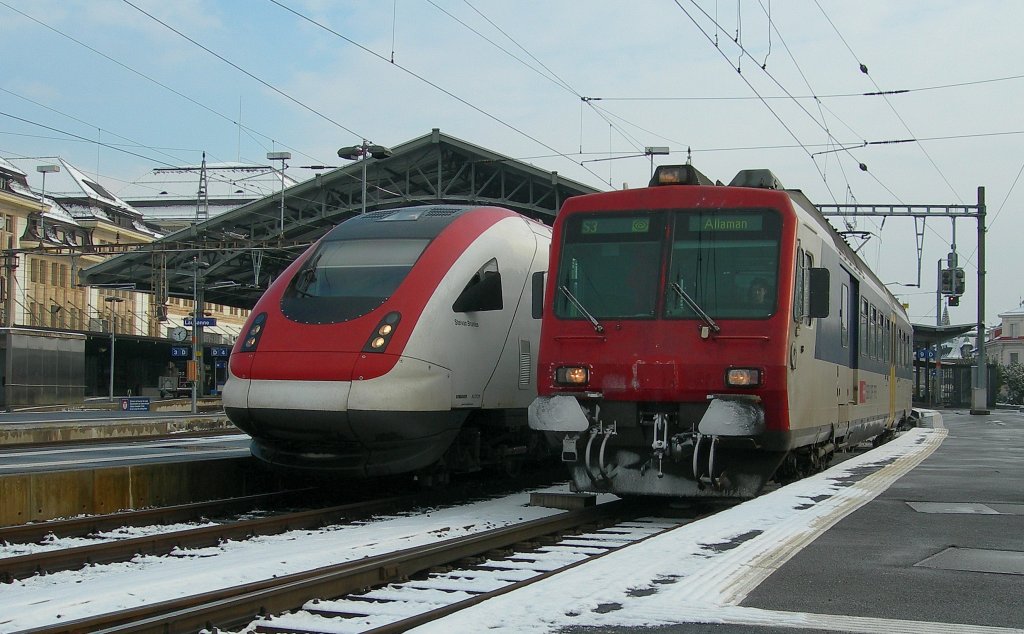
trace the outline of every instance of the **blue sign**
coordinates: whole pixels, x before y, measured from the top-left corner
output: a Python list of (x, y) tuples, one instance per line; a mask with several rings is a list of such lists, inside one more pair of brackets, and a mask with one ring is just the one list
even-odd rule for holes
[(186, 346), (171, 346), (171, 357), (178, 358), (186, 358), (190, 357), (190, 347)]
[(150, 411), (150, 398), (146, 397), (129, 397), (120, 399), (120, 407), (122, 411)]
[(211, 347), (211, 357), (228, 357), (230, 354), (230, 348), (226, 347)]
[(197, 321), (191, 317), (186, 317), (182, 320), (185, 327), (192, 327), (194, 323), (200, 327), (216, 326), (217, 322), (216, 318), (210, 317), (200, 317)]
[(223, 360), (217, 360), (215, 363), (215, 367), (219, 369), (222, 369), (227, 367), (227, 362)]

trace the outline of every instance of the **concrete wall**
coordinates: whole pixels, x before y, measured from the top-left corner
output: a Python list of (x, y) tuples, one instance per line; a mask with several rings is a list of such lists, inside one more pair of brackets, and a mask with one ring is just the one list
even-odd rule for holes
[(129, 509), (180, 504), (224, 497), (248, 495), (277, 489), (276, 477), (260, 468), (253, 458), (233, 458), (219, 460), (137, 465), (86, 470), (19, 474), (0, 476), (0, 525), (5, 526), (86, 514), (103, 514)]

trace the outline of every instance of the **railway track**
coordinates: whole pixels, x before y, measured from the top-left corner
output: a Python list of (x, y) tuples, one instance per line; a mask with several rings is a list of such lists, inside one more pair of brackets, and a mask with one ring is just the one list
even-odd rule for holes
[[(619, 501), (394, 552), (196, 595), (31, 630), (35, 634), (62, 632), (170, 632), (245, 627), (254, 619), (267, 615), (280, 615), (261, 619), (255, 626), (261, 632), (316, 632), (318, 620), (327, 631), (341, 619), (347, 619), (346, 630), (356, 625), (374, 631), (397, 632), (558, 573), (567, 568), (691, 521), (692, 517), (677, 519), (643, 519), (645, 509)], [(441, 603), (439, 596), (452, 599)]]

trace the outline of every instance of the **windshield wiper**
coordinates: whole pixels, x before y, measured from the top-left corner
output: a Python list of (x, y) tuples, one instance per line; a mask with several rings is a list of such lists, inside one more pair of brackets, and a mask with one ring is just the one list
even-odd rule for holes
[(720, 328), (717, 324), (696, 302), (689, 294), (687, 294), (677, 282), (673, 282), (669, 285), (706, 324), (715, 332), (720, 332)]
[(565, 285), (561, 285), (559, 288), (576, 308), (590, 321), (597, 333), (604, 333), (604, 328), (592, 314), (588, 312), (582, 304), (571, 292)]

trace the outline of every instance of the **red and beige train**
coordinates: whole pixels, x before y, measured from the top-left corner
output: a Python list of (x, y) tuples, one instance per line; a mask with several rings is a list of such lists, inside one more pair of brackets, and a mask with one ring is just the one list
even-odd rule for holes
[(887, 434), (911, 412), (912, 330), (905, 309), (799, 190), (785, 190), (768, 170), (744, 170), (727, 186), (715, 186), (690, 165), (659, 167), (649, 187), (574, 197), (566, 201), (556, 219), (544, 296), (537, 400), (530, 406), (530, 426), (558, 439), (577, 491), (607, 491), (621, 495), (750, 497), (772, 477), (783, 481), (822, 468), (836, 450)]

